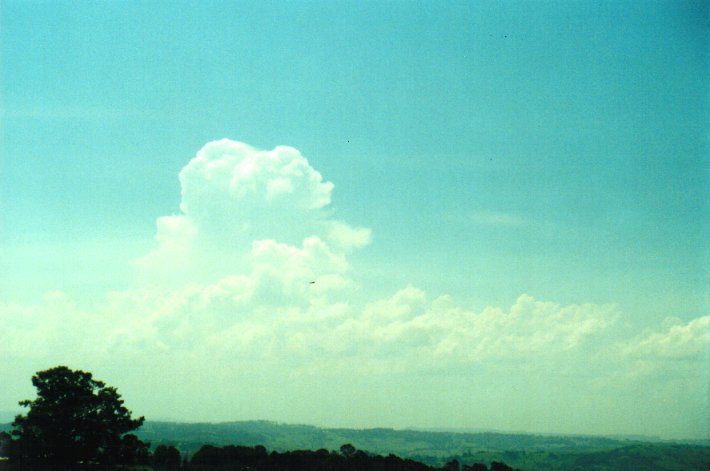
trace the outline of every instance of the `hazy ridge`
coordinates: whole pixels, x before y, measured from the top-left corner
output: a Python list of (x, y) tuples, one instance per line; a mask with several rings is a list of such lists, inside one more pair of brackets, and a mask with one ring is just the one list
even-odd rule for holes
[(337, 428), (323, 428), (307, 425), (284, 424), (268, 421), (251, 421), (216, 423), (183, 423), (150, 421), (145, 423), (138, 433), (141, 439), (149, 441), (155, 445), (162, 443), (174, 445), (184, 452), (192, 453), (207, 443), (219, 446), (228, 444), (263, 445), (269, 449), (279, 451), (302, 449), (316, 450), (320, 449), (335, 450), (346, 443), (371, 453), (386, 455), (392, 453), (405, 458), (411, 458), (432, 465), (440, 465), (454, 457), (462, 463), (501, 461), (526, 470), (575, 469), (588, 469), (592, 465), (600, 469), (648, 469), (657, 470), (706, 469), (710, 461), (710, 440), (665, 441), (651, 438), (640, 440), (636, 437), (611, 437), (580, 435), (551, 435), (518, 433), (438, 431), (381, 428), (363, 429)]

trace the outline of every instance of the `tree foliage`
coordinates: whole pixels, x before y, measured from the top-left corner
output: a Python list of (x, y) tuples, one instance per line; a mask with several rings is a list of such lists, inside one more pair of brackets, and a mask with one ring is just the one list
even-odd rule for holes
[(160, 445), (154, 450), (152, 461), (153, 469), (161, 471), (170, 471), (179, 470), (181, 463), (181, 458), (179, 450), (172, 446), (161, 445)]
[(13, 423), (12, 434), (15, 438), (11, 450), (11, 458), (20, 461), (48, 463), (57, 469), (73, 468), (77, 463), (90, 463), (113, 464), (140, 461), (147, 457), (147, 447), (134, 436), (127, 433), (141, 426), (145, 418), (132, 419), (130, 411), (123, 405), (123, 401), (115, 388), (93, 378), (91, 373), (69, 369), (65, 365), (38, 372), (32, 378), (32, 383), (37, 390), (37, 399), (21, 401), (20, 405), (29, 408), (27, 415), (18, 415)]
[[(345, 444), (340, 449), (340, 453), (321, 449), (316, 451), (304, 450), (297, 450), (282, 452), (273, 451), (269, 454), (263, 446), (250, 447), (229, 445), (222, 447), (207, 445), (202, 446), (183, 469), (190, 471), (220, 471), (224, 470), (275, 471), (443, 471), (489, 471), (488, 466), (481, 464), (461, 467), (457, 460), (452, 460), (443, 467), (435, 467), (409, 459), (404, 459), (392, 454), (385, 457), (356, 449), (352, 444)], [(494, 462), (490, 470), (503, 471), (519, 471), (500, 463)]]

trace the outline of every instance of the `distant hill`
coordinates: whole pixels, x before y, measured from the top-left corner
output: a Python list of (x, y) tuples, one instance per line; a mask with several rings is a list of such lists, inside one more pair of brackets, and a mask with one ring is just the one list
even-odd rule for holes
[(0, 424), (9, 423), (11, 423), (18, 414), (23, 413), (21, 412), (0, 410)]
[(137, 433), (142, 440), (150, 441), (155, 447), (159, 444), (173, 445), (186, 454), (193, 454), (204, 444), (219, 446), (234, 444), (251, 446), (260, 445), (276, 451), (325, 449), (336, 450), (347, 442), (359, 449), (382, 455), (392, 454), (439, 466), (454, 457), (462, 463), (501, 461), (524, 470), (584, 470), (588, 469), (611, 470), (705, 470), (710, 469), (710, 442), (681, 443), (586, 436), (559, 436), (481, 432), (469, 433), (415, 430), (397, 430), (385, 428), (367, 429), (327, 429), (304, 425), (292, 425), (266, 421), (245, 421), (247, 422), (202, 423), (146, 422)]
[[(501, 462), (526, 471), (584, 470), (615, 471), (630, 470), (677, 471), (710, 470), (710, 440), (676, 442), (590, 436), (559, 436), (489, 432), (468, 432), (409, 430), (397, 430), (385, 428), (365, 429), (328, 429), (305, 425), (294, 425), (265, 421), (255, 421), (212, 423), (183, 423), (148, 421), (136, 432), (142, 440), (148, 441), (155, 447), (160, 444), (176, 446), (183, 455), (192, 456), (204, 445), (224, 446), (229, 445), (264, 446), (270, 450), (281, 452), (296, 450), (338, 450), (344, 444), (348, 443), (361, 450), (386, 456), (390, 453), (438, 467), (455, 458), (462, 464)], [(0, 424), (0, 431), (10, 430), (10, 423)]]

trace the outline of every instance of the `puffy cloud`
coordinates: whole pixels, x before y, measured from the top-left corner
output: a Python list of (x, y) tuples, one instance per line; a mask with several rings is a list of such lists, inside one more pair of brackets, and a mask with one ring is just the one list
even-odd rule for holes
[(264, 238), (279, 238), (272, 231), (291, 222), (301, 222), (296, 227), (307, 225), (313, 218), (313, 213), (327, 206), (330, 202), (333, 184), (322, 180), (321, 176), (295, 148), (280, 146), (270, 151), (260, 151), (245, 144), (224, 139), (206, 144), (180, 173), (181, 193), (182, 199), (180, 208), (185, 216), (205, 227), (218, 226), (220, 230), (231, 229), (230, 237), (246, 233), (253, 239)]
[(365, 307), (361, 315), (350, 318), (336, 328), (335, 334), (339, 348), (356, 350), (361, 346), (378, 358), (390, 359), (395, 354), (413, 357), (411, 367), (446, 367), (452, 364), (476, 363), (489, 361), (516, 360), (533, 357), (543, 366), (552, 358), (580, 351), (587, 347), (589, 338), (600, 338), (613, 325), (618, 314), (615, 306), (583, 305), (562, 306), (558, 304), (538, 301), (527, 295), (521, 296), (508, 311), (492, 307), (476, 312), (458, 307), (447, 295), (429, 302), (422, 291), (411, 287), (400, 291), (390, 298), (372, 303)]
[[(456, 303), (449, 295), (431, 298), (423, 291), (410, 285), (382, 299), (355, 298), (359, 285), (350, 276), (349, 254), (371, 242), (370, 229), (353, 227), (333, 217), (329, 207), (333, 189), (296, 149), (283, 146), (264, 152), (242, 143), (225, 140), (208, 143), (180, 173), (182, 198), (178, 214), (157, 218), (156, 248), (136, 262), (139, 276), (132, 287), (109, 294), (105, 303), (89, 311), (78, 307), (63, 293), (50, 293), (38, 306), (0, 305), (0, 358), (45, 360), (91, 369), (113, 369), (124, 377), (120, 384), (149, 383), (163, 391), (184, 390), (181, 407), (192, 405), (196, 396), (215, 407), (217, 418), (226, 419), (223, 405), (235, 383), (243, 387), (248, 409), (262, 396), (265, 412), (279, 406), (287, 413), (292, 410), (292, 397), (303, 396), (304, 412), (314, 404), (310, 392), (334, 403), (374, 390), (364, 384), (384, 384), (392, 395), (401, 393), (401, 385), (387, 385), (393, 375), (432, 403), (444, 403), (449, 390), (419, 387), (442, 378), (459, 388), (476, 389), (494, 407), (499, 407), (499, 384), (504, 384), (508, 401), (530, 401), (531, 394), (515, 392), (534, 383), (541, 398), (550, 383), (565, 374), (567, 402), (573, 405), (581, 393), (594, 405), (593, 394), (609, 389), (625, 395), (635, 384), (672, 394), (677, 385), (661, 375), (645, 375), (646, 382), (636, 382), (629, 372), (669, 372), (680, 361), (688, 363), (688, 372), (707, 361), (710, 342), (710, 316), (687, 321), (671, 320), (663, 328), (620, 343), (618, 337), (619, 308), (612, 304), (557, 304), (523, 294), (508, 307), (487, 307), (476, 311)], [(517, 225), (525, 222), (512, 216), (484, 212), (481, 224)], [(682, 386), (689, 391), (698, 391), (697, 374)], [(688, 411), (701, 400), (688, 395)], [(338, 398), (326, 398), (334, 387), (341, 389)], [(142, 397), (146, 404), (156, 400), (147, 391)], [(225, 390), (220, 399), (211, 397), (219, 389)], [(155, 409), (170, 412), (170, 407), (157, 405)], [(337, 404), (328, 413), (341, 411)]]
[[(489, 307), (477, 312), (456, 305), (448, 295), (431, 300), (416, 287), (407, 287), (384, 299), (354, 305), (349, 297), (358, 287), (349, 276), (348, 253), (371, 242), (370, 229), (352, 227), (327, 212), (333, 189), (295, 148), (281, 146), (266, 152), (238, 142), (223, 140), (206, 144), (180, 173), (181, 195), (180, 214), (157, 219), (156, 249), (137, 262), (141, 277), (133, 288), (111, 294), (106, 305), (100, 308), (95, 338), (103, 338), (102, 349), (106, 354), (191, 352), (208, 356), (269, 356), (276, 361), (299, 362), (313, 371), (332, 367), (332, 362), (382, 369), (444, 368), (455, 365), (505, 361), (509, 363), (532, 358), (541, 368), (564, 357), (573, 362), (577, 355), (606, 348), (612, 343), (606, 337), (619, 315), (615, 305), (563, 305), (539, 300), (522, 294), (509, 309)], [(661, 340), (651, 337), (632, 348), (649, 350)], [(86, 316), (69, 307), (60, 308), (79, 320)], [(684, 343), (682, 328), (672, 342)], [(499, 222), (513, 220), (487, 212)], [(23, 315), (29, 319), (36, 315), (31, 311)]]
[(371, 239), (371, 230), (364, 228), (354, 228), (340, 221), (332, 221), (328, 227), (328, 239), (331, 244), (340, 249), (346, 252), (355, 249), (363, 247), (370, 243)]
[[(339, 310), (347, 294), (358, 288), (348, 275), (347, 254), (368, 244), (371, 236), (370, 229), (352, 227), (332, 217), (328, 207), (333, 189), (295, 148), (280, 146), (270, 151), (259, 150), (245, 144), (224, 139), (206, 144), (180, 172), (181, 195), (180, 214), (162, 217), (157, 220), (156, 249), (136, 262), (140, 276), (134, 289), (114, 294), (109, 308), (115, 317), (122, 312), (133, 312), (106, 344), (116, 351), (127, 351), (135, 347), (166, 351), (192, 349), (204, 350), (215, 344), (218, 350), (246, 352), (255, 342), (274, 344), (278, 332), (285, 336), (284, 326), (302, 317), (320, 320)], [(289, 340), (284, 345), (302, 345), (296, 340)], [(304, 338), (305, 334), (298, 334), (293, 339)]]
[(704, 316), (692, 320), (685, 324), (677, 324), (677, 319), (668, 323), (672, 324), (664, 331), (660, 332), (648, 331), (642, 335), (624, 344), (621, 350), (624, 355), (637, 359), (653, 361), (700, 360), (708, 360), (710, 356), (710, 316)]
[[(225, 139), (206, 144), (180, 172), (181, 195), (180, 214), (158, 218), (157, 224), (157, 248), (135, 263), (141, 271), (141, 281), (174, 286), (195, 282), (213, 282), (224, 276), (244, 272), (255, 264), (259, 275), (266, 276), (264, 261), (267, 257), (279, 257), (288, 264), (278, 270), (293, 269), (288, 276), (325, 277), (319, 285), (321, 292), (326, 284), (333, 286), (347, 284), (341, 279), (346, 263), (343, 255), (370, 242), (370, 229), (349, 227), (346, 223), (330, 218), (326, 208), (330, 204), (333, 184), (323, 181), (322, 177), (295, 148), (278, 146), (270, 151), (259, 150), (245, 144)], [(297, 244), (304, 244), (304, 252), (298, 252)], [(327, 277), (329, 268), (336, 270)]]
[[(273, 361), (293, 363), (296, 369), (314, 371), (332, 369), (334, 363), (349, 369), (403, 370), (440, 369), (455, 365), (505, 361), (513, 362), (534, 357), (541, 368), (566, 357), (588, 352), (592, 338), (597, 349), (610, 344), (603, 339), (618, 315), (615, 306), (583, 305), (562, 306), (523, 295), (507, 310), (489, 308), (476, 312), (457, 307), (446, 295), (429, 302), (425, 293), (413, 287), (403, 289), (388, 298), (372, 302), (361, 308), (343, 303), (332, 303), (308, 291), (312, 285), (289, 279), (287, 274), (299, 271), (287, 268), (280, 273), (273, 271), (293, 257), (296, 265), (309, 256), (307, 248), (297, 250), (270, 242), (261, 247), (267, 254), (258, 272), (266, 277), (227, 277), (212, 285), (195, 285), (168, 293), (160, 290), (122, 293), (116, 300), (114, 310), (138, 313), (116, 333), (109, 344), (118, 349), (141, 346), (159, 351), (177, 351), (189, 349), (211, 356), (251, 357), (255, 346), (260, 345), (259, 356), (270, 355)], [(266, 294), (259, 291), (270, 287)]]

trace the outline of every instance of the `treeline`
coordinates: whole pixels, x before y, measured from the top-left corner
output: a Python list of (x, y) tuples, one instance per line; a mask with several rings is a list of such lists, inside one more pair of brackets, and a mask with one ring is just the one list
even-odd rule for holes
[[(457, 460), (453, 460), (441, 467), (435, 467), (410, 459), (404, 459), (395, 455), (382, 456), (355, 449), (351, 444), (342, 445), (340, 452), (321, 449), (316, 451), (302, 450), (269, 453), (265, 447), (259, 445), (254, 447), (234, 445), (218, 447), (211, 445), (204, 445), (190, 458), (182, 456), (179, 450), (173, 446), (160, 445), (151, 453), (147, 447), (141, 447), (141, 451), (123, 459), (120, 464), (109, 465), (93, 461), (74, 463), (69, 467), (63, 464), (34, 459), (16, 459), (0, 461), (0, 471), (46, 471), (53, 470), (92, 471), (118, 470), (129, 471), (145, 471), (149, 469), (157, 471), (368, 471), (519, 471), (501, 462), (493, 461), (490, 467), (480, 463), (461, 465)], [(0, 442), (8, 440), (9, 435), (0, 433)]]
[(231, 445), (220, 447), (205, 445), (193, 455), (191, 459), (185, 459), (181, 464), (179, 451), (173, 447), (159, 446), (154, 453), (153, 468), (161, 471), (228, 471), (378, 471), (519, 471), (501, 462), (493, 462), (490, 467), (479, 463), (468, 465), (462, 465), (454, 459), (442, 467), (433, 467), (417, 461), (401, 458), (392, 454), (387, 456), (375, 455), (356, 449), (350, 443), (341, 447), (339, 452), (322, 449), (316, 451), (306, 450), (279, 452), (274, 451), (270, 453), (262, 446), (251, 447)]
[[(94, 461), (80, 462), (70, 465), (38, 459), (16, 459), (0, 461), (0, 471), (103, 471), (107, 470), (140, 471), (152, 470), (157, 471), (520, 471), (509, 466), (502, 462), (493, 461), (489, 467), (482, 463), (462, 464), (453, 459), (441, 467), (435, 467), (410, 459), (404, 459), (393, 454), (386, 456), (367, 453), (348, 444), (342, 446), (339, 452), (322, 449), (316, 451), (300, 450), (281, 452), (273, 451), (269, 453), (265, 447), (259, 445), (252, 447), (248, 446), (230, 445), (219, 447), (204, 444), (191, 458), (182, 455), (178, 449), (173, 446), (160, 445), (151, 453), (145, 443), (140, 452), (124, 458), (120, 464), (109, 465)], [(8, 445), (9, 435), (0, 432), (0, 457), (3, 453), (2, 444)]]

